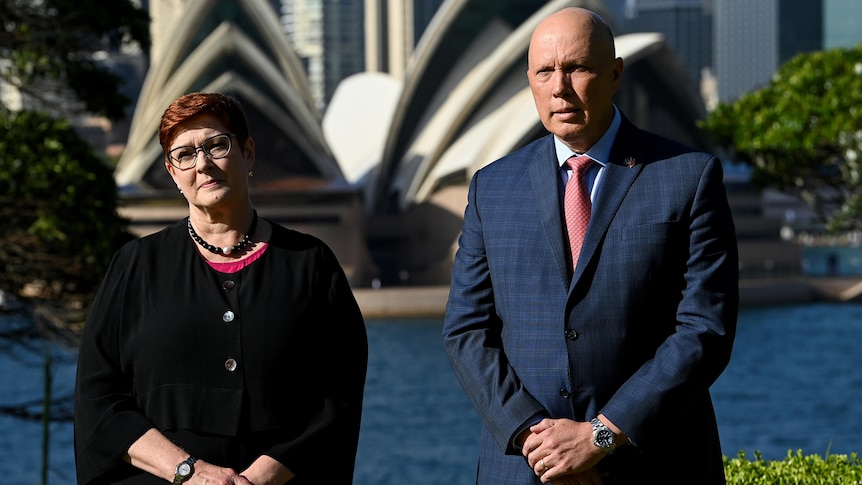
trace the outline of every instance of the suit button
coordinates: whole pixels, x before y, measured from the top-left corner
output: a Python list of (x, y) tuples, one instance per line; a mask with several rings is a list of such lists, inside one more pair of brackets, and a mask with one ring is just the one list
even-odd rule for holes
[(228, 310), (223, 315), (223, 321), (226, 323), (230, 323), (234, 320), (235, 316), (235, 315), (232, 311)]
[(570, 399), (571, 397), (571, 393), (567, 390), (563, 388), (561, 388), (559, 392), (560, 396), (564, 398), (565, 399)]
[(222, 286), (225, 291), (229, 291), (235, 287), (235, 282), (232, 280), (225, 280)]
[(573, 341), (577, 339), (578, 339), (579, 335), (577, 331), (572, 329), (569, 329), (565, 331), (565, 335), (567, 339), (568, 340)]
[(236, 360), (232, 358), (228, 358), (225, 362), (224, 366), (227, 371), (232, 372), (236, 370), (238, 366), (238, 364)]

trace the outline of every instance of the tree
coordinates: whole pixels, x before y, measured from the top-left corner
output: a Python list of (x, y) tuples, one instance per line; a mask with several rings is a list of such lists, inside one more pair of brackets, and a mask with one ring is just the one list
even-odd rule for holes
[(92, 298), (92, 294), (102, 277), (112, 254), (121, 243), (128, 239), (123, 221), (116, 213), (118, 197), (111, 170), (76, 133), (68, 122), (41, 113), (0, 111), (0, 215), (5, 225), (0, 241), (0, 288), (18, 295), (24, 289), (44, 300), (82, 307)]
[(67, 309), (86, 309), (113, 253), (129, 236), (125, 230), (125, 222), (117, 214), (117, 192), (111, 168), (76, 132), (68, 121), (54, 116), (88, 113), (119, 120), (129, 102), (120, 92), (121, 79), (98, 64), (96, 52), (135, 43), (145, 49), (149, 48), (149, 15), (128, 0), (0, 0), (0, 81), (17, 89), (27, 100), (24, 111), (12, 111), (0, 105), (0, 220), (4, 221), (0, 235), (0, 290), (13, 294), (25, 294)]
[(780, 67), (768, 85), (742, 96), (734, 102), (720, 104), (701, 125), (717, 144), (730, 150), (732, 157), (753, 167), (752, 182), (759, 187), (770, 187), (797, 196), (809, 205), (831, 231), (852, 231), (862, 229), (862, 114), (862, 45), (852, 49), (834, 49), (798, 55)]
[(0, 60), (0, 79), (47, 108), (54, 108), (59, 101), (64, 101), (69, 91), (82, 104), (85, 111), (117, 119), (123, 116), (123, 111), (130, 101), (120, 93), (121, 78), (99, 66), (96, 53), (117, 48), (122, 45), (138, 44), (144, 52), (149, 51), (149, 15), (129, 0), (0, 0)]

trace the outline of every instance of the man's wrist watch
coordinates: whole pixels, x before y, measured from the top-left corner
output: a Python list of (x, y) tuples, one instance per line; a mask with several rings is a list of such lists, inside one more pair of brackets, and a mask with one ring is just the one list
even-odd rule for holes
[(612, 453), (616, 448), (616, 444), (615, 440), (616, 436), (614, 432), (609, 428), (597, 417), (591, 420), (590, 423), (593, 429), (593, 444), (601, 449), (606, 454)]
[(181, 484), (191, 478), (194, 473), (194, 463), (198, 460), (194, 457), (190, 456), (185, 460), (177, 465), (172, 485), (177, 485)]

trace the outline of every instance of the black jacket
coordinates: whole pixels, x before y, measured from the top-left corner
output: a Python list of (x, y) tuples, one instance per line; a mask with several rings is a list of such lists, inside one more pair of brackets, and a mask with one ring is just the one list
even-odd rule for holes
[(129, 243), (116, 254), (90, 312), (80, 348), (75, 403), (75, 446), (78, 483), (112, 483), (143, 473), (120, 460), (130, 445), (151, 427), (156, 427), (191, 454), (211, 463), (243, 470), (262, 452), (276, 459), (297, 474), (296, 483), (303, 483), (308, 475), (325, 473), (327, 483), (351, 483), (358, 439), (367, 357), (367, 341), (363, 319), (344, 274), (331, 250), (316, 238), (272, 224), (273, 234), (264, 255), (239, 272), (227, 275), (213, 270), (199, 255), (183, 220), (157, 233)]

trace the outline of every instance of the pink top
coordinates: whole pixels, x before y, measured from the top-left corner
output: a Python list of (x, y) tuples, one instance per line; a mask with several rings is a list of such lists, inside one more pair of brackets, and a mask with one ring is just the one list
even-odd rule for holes
[(231, 262), (218, 262), (206, 261), (213, 269), (222, 273), (236, 273), (243, 269), (258, 259), (265, 251), (268, 247), (268, 243), (263, 243), (260, 249), (244, 259)]

